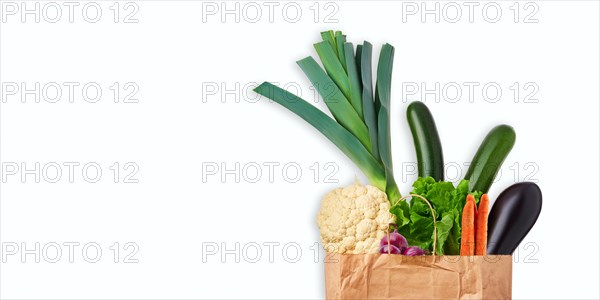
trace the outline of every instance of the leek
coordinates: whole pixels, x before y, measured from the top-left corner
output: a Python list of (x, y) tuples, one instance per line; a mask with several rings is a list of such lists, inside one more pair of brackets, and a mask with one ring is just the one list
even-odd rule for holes
[(394, 48), (386, 43), (381, 50), (377, 67), (377, 78), (373, 92), (372, 59), (372, 45), (366, 41), (357, 47), (355, 55), (352, 43), (346, 42), (346, 36), (340, 32), (326, 31), (321, 33), (322, 41), (313, 45), (321, 61), (323, 68), (310, 56), (298, 61), (297, 63), (323, 99), (333, 118), (299, 97), (268, 82), (261, 83), (254, 91), (276, 102), (294, 113), (306, 121), (330, 140), (361, 169), (372, 185), (385, 192), (392, 203), (398, 200), (401, 196), (394, 178), (391, 150), (390, 117), (391, 80)]

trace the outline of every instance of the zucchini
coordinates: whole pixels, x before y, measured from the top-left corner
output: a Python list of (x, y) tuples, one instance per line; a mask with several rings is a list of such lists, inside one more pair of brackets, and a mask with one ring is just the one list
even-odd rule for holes
[(465, 176), (465, 179), (469, 180), (469, 189), (471, 192), (478, 191), (483, 193), (487, 193), (505, 159), (513, 147), (516, 139), (516, 135), (514, 130), (511, 126), (505, 125), (500, 125), (493, 128), (484, 139), (473, 159)]
[(444, 167), (443, 154), (440, 140), (432, 114), (424, 103), (416, 101), (410, 104), (407, 109), (407, 120), (412, 133), (415, 148), (417, 156), (418, 172), (419, 177), (426, 177), (431, 176), (437, 181), (444, 181)]

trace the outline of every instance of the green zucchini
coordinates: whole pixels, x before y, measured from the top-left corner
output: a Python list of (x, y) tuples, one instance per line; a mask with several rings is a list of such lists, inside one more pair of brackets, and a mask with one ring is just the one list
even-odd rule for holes
[(500, 125), (493, 128), (484, 139), (473, 159), (465, 176), (465, 179), (469, 180), (469, 188), (471, 192), (478, 191), (483, 193), (487, 193), (495, 178), (502, 164), (514, 145), (516, 138), (515, 130), (511, 126), (505, 125)]
[(416, 101), (410, 104), (407, 109), (407, 120), (412, 133), (414, 143), (417, 156), (418, 170), (419, 177), (426, 177), (431, 176), (437, 181), (444, 181), (444, 167), (443, 154), (440, 140), (432, 114), (424, 103)]

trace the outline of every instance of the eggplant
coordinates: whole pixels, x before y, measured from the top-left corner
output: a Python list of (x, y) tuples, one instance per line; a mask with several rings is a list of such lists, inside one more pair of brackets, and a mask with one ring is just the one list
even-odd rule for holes
[(542, 194), (540, 189), (535, 183), (529, 182), (522, 182), (513, 185), (504, 190), (498, 197), (494, 203), (489, 214), (488, 221), (488, 232), (487, 255), (511, 255), (533, 226), (538, 218), (542, 207)]

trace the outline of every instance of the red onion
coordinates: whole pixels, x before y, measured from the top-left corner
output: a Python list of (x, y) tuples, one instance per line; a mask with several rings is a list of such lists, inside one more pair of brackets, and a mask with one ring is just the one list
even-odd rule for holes
[[(400, 250), (400, 253), (404, 253), (404, 252), (408, 246), (408, 243), (405, 237), (404, 237), (395, 230), (395, 231), (389, 234), (390, 238), (389, 239), (389, 244), (396, 247)], [(387, 234), (381, 239), (380, 244), (380, 248), (388, 245), (388, 238)]]
[(402, 254), (401, 250), (397, 247), (393, 245), (389, 245), (389, 253), (388, 250), (388, 245), (386, 244), (382, 246), (381, 245), (379, 249), (379, 253), (384, 254)]
[(409, 246), (404, 253), (404, 255), (409, 256), (417, 256), (426, 255), (427, 253), (427, 251), (417, 246)]

